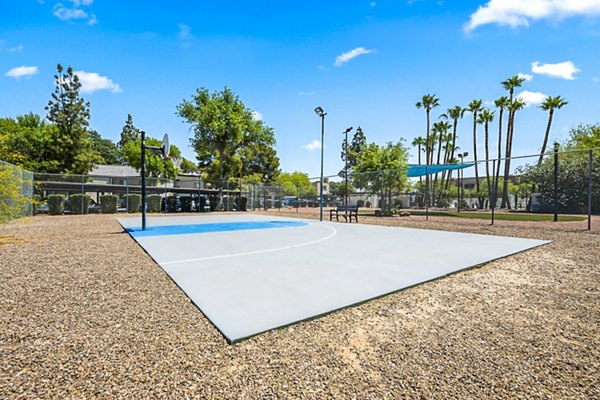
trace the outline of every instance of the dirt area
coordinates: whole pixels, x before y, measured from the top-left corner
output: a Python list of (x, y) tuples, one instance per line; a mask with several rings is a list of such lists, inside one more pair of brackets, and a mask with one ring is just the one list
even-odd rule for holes
[[(492, 228), (483, 221), (417, 217), (395, 218), (359, 217), (361, 223), (368, 223), (547, 239), (553, 243), (320, 318), (263, 334), (231, 346), (181, 291), (109, 215), (27, 217), (0, 227), (0, 398), (230, 398), (234, 399), (283, 398), (391, 398), (550, 398), (587, 399), (600, 397), (600, 237), (572, 224), (543, 226), (538, 223), (499, 223)], [(298, 216), (314, 218), (319, 214), (312, 210)], [(280, 215), (294, 216), (295, 210)]]

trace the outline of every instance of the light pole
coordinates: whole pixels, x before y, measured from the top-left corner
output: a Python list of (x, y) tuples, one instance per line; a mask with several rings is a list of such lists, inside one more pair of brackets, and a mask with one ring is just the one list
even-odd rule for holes
[(458, 195), (458, 199), (457, 212), (460, 212), (460, 207), (462, 199), (462, 196), (463, 194), (464, 196), (464, 186), (463, 184), (464, 174), (462, 166), (464, 163), (464, 158), (465, 158), (469, 155), (468, 151), (463, 153), (459, 153), (458, 156), (460, 158), (461, 162), (461, 168), (459, 171), (459, 177), (458, 182), (459, 180)]
[(348, 134), (353, 128), (354, 127), (349, 127), (344, 131), (345, 137), (345, 206), (348, 206)]
[(327, 114), (322, 107), (318, 106), (314, 110), (317, 115), (321, 118), (321, 157), (320, 180), (320, 221), (324, 220), (323, 219), (323, 166), (324, 144), (324, 125), (325, 117)]

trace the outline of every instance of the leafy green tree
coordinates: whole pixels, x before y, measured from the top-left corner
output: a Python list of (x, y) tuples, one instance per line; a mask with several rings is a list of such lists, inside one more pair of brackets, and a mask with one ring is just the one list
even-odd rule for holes
[(276, 144), (273, 129), (268, 127), (261, 121), (254, 120), (252, 110), (246, 107), (243, 103), (229, 88), (225, 87), (223, 91), (210, 93), (206, 88), (199, 89), (190, 101), (185, 100), (177, 106), (177, 114), (193, 127), (194, 135), (191, 142), (197, 154), (200, 169), (211, 183), (219, 188), (219, 200), (218, 209), (222, 209), (223, 186), (228, 177), (234, 177), (239, 176), (242, 160), (241, 153), (246, 147), (259, 145), (270, 146)]
[(52, 159), (50, 152), (50, 147), (55, 134), (56, 127), (52, 125), (45, 123), (42, 118), (38, 115), (31, 113), (25, 115), (21, 115), (14, 118), (0, 118), (0, 159), (13, 164), (30, 171), (41, 172), (55, 171), (58, 167), (57, 162)]
[(394, 144), (390, 142), (383, 146), (379, 146), (374, 143), (369, 144), (361, 153), (359, 161), (354, 170), (353, 181), (354, 185), (359, 188), (366, 188), (375, 193), (379, 193), (384, 201), (384, 208), (389, 208), (392, 204), (392, 195), (403, 190), (408, 186), (407, 167), (408, 152), (401, 142)]
[[(497, 162), (495, 174), (494, 193), (497, 193), (498, 189), (501, 159), (502, 157), (502, 140), (503, 118), (504, 110), (509, 106), (509, 100), (507, 96), (502, 96), (494, 101), (495, 105), (499, 111), (498, 122), (498, 133), (497, 156), (498, 162)], [(494, 199), (495, 202), (498, 199)], [(492, 206), (495, 207), (495, 204)]]
[[(179, 149), (174, 145), (170, 145), (169, 159), (163, 159), (162, 156), (152, 151), (146, 151), (146, 167), (147, 175), (156, 178), (168, 178), (173, 179), (177, 176), (178, 171), (170, 158), (178, 158), (181, 154)], [(141, 136), (138, 140), (126, 142), (123, 150), (123, 154), (127, 164), (139, 170), (141, 169)], [(162, 143), (158, 138), (146, 137), (146, 145), (151, 146), (160, 147)]]
[(246, 146), (239, 150), (242, 167), (242, 174), (245, 181), (255, 180), (258, 178), (258, 182), (265, 183), (274, 182), (280, 174), (280, 161), (275, 149), (269, 145), (259, 143)]
[[(336, 182), (332, 181), (330, 183), (329, 181), (330, 189), (330, 193), (338, 197), (344, 197), (346, 193), (346, 186), (345, 181), (340, 182)], [(356, 191), (356, 189), (350, 180), (348, 183), (348, 193), (352, 193)]]
[(282, 195), (287, 196), (316, 196), (317, 192), (315, 188), (310, 181), (307, 174), (296, 171), (292, 172), (293, 173), (282, 172), (278, 177), (276, 181), (280, 186)]
[[(349, 171), (352, 171), (352, 168), (356, 166), (361, 152), (367, 145), (366, 137), (361, 127), (359, 126), (354, 134), (352, 139), (348, 146), (348, 167)], [(341, 159), (345, 164), (346, 160), (346, 141), (345, 137), (342, 143)], [(340, 176), (344, 176), (345, 171), (343, 170), (340, 172)]]
[(89, 109), (90, 104), (80, 97), (79, 92), (81, 85), (79, 78), (75, 75), (70, 65), (64, 74), (62, 65), (57, 64), (57, 73), (54, 77), (55, 81), (55, 89), (48, 104), (45, 108), (48, 112), (47, 119), (56, 126), (55, 134), (50, 145), (50, 158), (56, 162), (53, 172), (70, 173), (86, 173), (91, 170), (93, 164), (101, 161), (100, 155), (94, 150), (88, 135), (88, 130), (90, 114)]
[(182, 158), (180, 165), (180, 171), (186, 174), (197, 173), (198, 171), (198, 166), (193, 162), (185, 158)]
[(583, 149), (600, 148), (600, 125), (587, 124), (587, 125), (581, 124), (574, 128), (570, 130), (570, 137), (567, 143), (568, 148)]
[(100, 155), (102, 159), (102, 163), (110, 165), (117, 165), (121, 163), (122, 156), (117, 145), (110, 140), (102, 138), (98, 132), (94, 130), (89, 130), (88, 133), (89, 138), (92, 144), (92, 149)]
[(545, 100), (539, 107), (543, 110), (548, 112), (548, 119), (543, 142), (538, 163), (541, 164), (547, 145), (550, 133), (554, 112), (556, 109), (560, 109), (569, 103), (564, 99), (559, 96), (554, 97), (548, 96)]

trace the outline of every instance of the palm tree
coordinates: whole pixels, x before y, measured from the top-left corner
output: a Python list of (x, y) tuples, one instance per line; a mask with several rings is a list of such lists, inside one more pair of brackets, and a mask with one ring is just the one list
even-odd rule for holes
[[(451, 126), (448, 122), (444, 121), (439, 121), (433, 124), (433, 130), (435, 133), (437, 141), (437, 151), (436, 164), (440, 164), (441, 157), (441, 153), (443, 146), (443, 139), (446, 135)], [(433, 194), (435, 195), (437, 185), (438, 181), (438, 172), (435, 175), (434, 181)]]
[(498, 134), (497, 157), (498, 161), (496, 167), (494, 185), (493, 183), (494, 188), (493, 189), (495, 194), (494, 197), (494, 204), (491, 206), (496, 207), (498, 185), (501, 160), (502, 156), (501, 155), (502, 133), (503, 114), (505, 109), (509, 104), (509, 100), (506, 96), (502, 96), (494, 101), (495, 105), (499, 110), (498, 127)]
[(414, 139), (412, 143), (412, 146), (418, 147), (418, 164), (421, 164), (421, 151), (423, 145), (424, 147), (425, 143), (426, 143), (424, 138), (419, 136)]
[[(514, 118), (514, 113), (518, 110), (507, 107), (509, 110), (505, 155), (506, 158), (505, 163), (503, 189), (501, 208), (511, 205), (508, 202), (508, 185), (510, 170), (510, 158), (512, 151), (513, 134), (512, 130)], [(513, 103), (514, 92), (516, 88), (521, 87), (525, 80), (517, 75), (515, 75), (501, 82), (501, 84), (509, 93), (508, 101), (509, 105)]]
[(481, 192), (480, 191), (480, 186), (479, 182), (477, 150), (477, 116), (481, 108), (482, 104), (482, 100), (473, 100), (468, 104), (468, 108), (465, 111), (471, 112), (473, 115), (473, 152), (475, 167), (476, 189), (477, 193)]
[[(432, 144), (429, 139), (430, 131), (430, 114), (431, 110), (439, 105), (439, 99), (435, 95), (427, 94), (422, 97), (422, 100), (416, 103), (416, 106), (418, 109), (423, 108), (426, 112), (426, 140), (428, 147)], [(427, 165), (431, 164), (433, 150), (428, 148), (426, 150), (426, 163)]]
[[(426, 165), (429, 165), (431, 162), (431, 158), (433, 151), (429, 149), (432, 145), (432, 141), (430, 139), (430, 114), (431, 110), (439, 105), (439, 99), (435, 95), (427, 94), (422, 97), (422, 100), (416, 103), (416, 108), (424, 108), (426, 112)], [(426, 186), (429, 187), (429, 175), (426, 175)], [(428, 203), (429, 199), (426, 199), (427, 204)]]
[(503, 196), (502, 201), (501, 208), (508, 207), (510, 208), (510, 203), (508, 197), (508, 188), (510, 168), (510, 164), (512, 152), (512, 143), (514, 135), (514, 125), (516, 112), (524, 108), (525, 104), (519, 97), (509, 102), (507, 108), (509, 112), (509, 118), (507, 130), (507, 151), (505, 155), (506, 159), (505, 166), (503, 188)]
[(548, 96), (545, 100), (539, 107), (543, 110), (549, 112), (547, 125), (539, 159), (538, 164), (539, 166), (542, 162), (543, 158), (547, 145), (549, 137), (553, 116), (555, 109), (559, 109), (568, 104), (568, 102), (564, 99), (559, 96), (554, 97)]
[[(451, 144), (449, 157), (446, 159), (444, 163), (449, 163), (450, 159), (454, 159), (455, 150), (457, 149), (456, 145), (457, 133), (458, 120), (463, 117), (464, 111), (461, 107), (457, 105), (454, 108), (448, 109), (446, 113), (441, 115), (442, 118), (451, 119), (453, 120), (452, 142)], [(449, 188), (449, 183), (452, 175), (452, 171), (449, 171), (448, 180), (447, 179), (446, 190), (450, 189)]]
[[(422, 146), (426, 146), (426, 139), (420, 136), (414, 139), (412, 143), (412, 146), (416, 146), (418, 149), (418, 162), (419, 166), (421, 164), (421, 160)], [(422, 186), (422, 177), (419, 177), (419, 181), (421, 186)]]
[(490, 204), (491, 206), (491, 199), (492, 187), (490, 179), (489, 166), (489, 123), (493, 122), (494, 116), (494, 112), (489, 110), (488, 108), (484, 108), (478, 116), (477, 121), (478, 124), (484, 124), (484, 143), (485, 149), (486, 171), (486, 179)]

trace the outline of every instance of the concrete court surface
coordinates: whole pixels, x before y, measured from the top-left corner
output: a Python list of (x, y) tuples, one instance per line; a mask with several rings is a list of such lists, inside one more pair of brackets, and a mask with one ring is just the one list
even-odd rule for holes
[(544, 244), (549, 241), (429, 230), (317, 221), (248, 214), (222, 214), (198, 216), (150, 217), (147, 221), (148, 231), (140, 233), (141, 217), (117, 219), (123, 227), (130, 230), (130, 234), (163, 269), (224, 335), (230, 343), (276, 328), (281, 327), (371, 299)]

